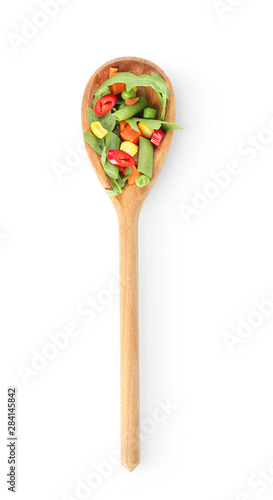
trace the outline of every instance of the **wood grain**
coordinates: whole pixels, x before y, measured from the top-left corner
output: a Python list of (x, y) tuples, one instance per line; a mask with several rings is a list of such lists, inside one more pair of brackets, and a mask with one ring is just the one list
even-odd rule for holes
[(138, 312), (138, 222), (139, 210), (128, 210), (124, 216), (119, 218), (120, 252), (120, 380), (121, 384), (120, 388), (121, 396), (121, 463), (131, 472), (140, 462), (140, 439), (139, 392), (139, 335)]
[[(119, 222), (120, 248), (120, 359), (121, 381), (121, 463), (130, 471), (134, 470), (140, 461), (139, 372), (139, 341), (138, 308), (138, 224), (139, 214), (143, 203), (155, 182), (161, 170), (168, 153), (173, 137), (173, 131), (167, 131), (159, 147), (155, 148), (153, 176), (148, 186), (142, 188), (126, 185), (124, 192), (120, 195), (109, 198), (115, 206)], [(167, 105), (165, 121), (175, 122), (175, 96), (170, 80), (161, 68), (155, 64), (145, 59), (133, 57), (123, 57), (109, 61), (96, 70), (88, 82), (83, 96), (82, 107), (82, 123), (83, 131), (90, 129), (87, 113), (87, 108), (92, 106), (94, 93), (98, 88), (108, 77), (110, 66), (117, 67), (120, 72), (127, 71), (138, 75), (156, 72), (165, 80), (171, 93)], [(89, 144), (85, 143), (88, 155), (95, 172), (104, 188), (112, 188), (111, 183), (104, 171), (98, 154), (91, 148)], [(147, 100), (149, 106), (156, 109), (159, 119), (162, 108), (156, 93), (151, 87), (138, 87), (138, 95), (143, 95)]]

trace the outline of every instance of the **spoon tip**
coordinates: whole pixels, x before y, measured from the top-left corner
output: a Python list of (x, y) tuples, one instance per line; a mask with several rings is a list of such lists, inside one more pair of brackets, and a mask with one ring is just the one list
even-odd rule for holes
[(122, 463), (123, 466), (130, 472), (131, 472), (139, 465), (139, 461), (138, 463), (134, 464), (135, 465)]

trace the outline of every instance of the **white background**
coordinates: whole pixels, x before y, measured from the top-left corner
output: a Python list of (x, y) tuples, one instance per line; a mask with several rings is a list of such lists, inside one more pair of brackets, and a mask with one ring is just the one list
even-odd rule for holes
[[(79, 498), (116, 499), (184, 498), (188, 500), (270, 500), (273, 493), (272, 317), (271, 302), (267, 302), (267, 317), (257, 312), (255, 301), (271, 300), (272, 291), (273, 136), (268, 127), (273, 126), (272, 7), (271, 0), (222, 1), (222, 12), (212, 0), (180, 1), (159, 2), (104, 3), (72, 0), (61, 6), (58, 13), (15, 49), (10, 34), (21, 35), (25, 20), (32, 21), (41, 9), (38, 0), (14, 0), (1, 5), (1, 171), (0, 194), (1, 325), (0, 450), (1, 499), (10, 497), (6, 484), (7, 460), (6, 437), (6, 394), (8, 385), (18, 386), (18, 500), (74, 500)], [(81, 147), (80, 101), (87, 81), (97, 67), (112, 58), (126, 55), (148, 58), (163, 68), (173, 82), (177, 104), (177, 121), (184, 129), (176, 132), (166, 164), (142, 210), (139, 229), (141, 416), (143, 435), (141, 465), (131, 474), (119, 465), (108, 467), (108, 477), (95, 476), (95, 467), (119, 449), (119, 317), (118, 294), (109, 293), (110, 284), (117, 286), (118, 260), (118, 226), (114, 208), (101, 187), (84, 152), (74, 158), (75, 166), (59, 180), (53, 167), (58, 162), (69, 167), (69, 152)], [(41, 369), (24, 380), (17, 369), (22, 365), (30, 369), (35, 352), (41, 353), (51, 341), (48, 334), (62, 332), (72, 320), (81, 331)], [(100, 307), (90, 324), (77, 312), (90, 296), (98, 304), (107, 288), (109, 303)], [(227, 171), (227, 163), (237, 161), (236, 172), (222, 188), (210, 187), (212, 172)], [(194, 208), (196, 194), (204, 192), (215, 198), (203, 198), (203, 208), (186, 218), (184, 204)], [(88, 476), (99, 481), (99, 488), (76, 492), (79, 479), (86, 484)], [(168, 400), (174, 407), (168, 414), (161, 410), (162, 423), (154, 421), (154, 411)], [(253, 137), (261, 137), (247, 154), (246, 145)], [(224, 333), (233, 334), (234, 347), (229, 349)], [(241, 320), (254, 324), (238, 331)]]

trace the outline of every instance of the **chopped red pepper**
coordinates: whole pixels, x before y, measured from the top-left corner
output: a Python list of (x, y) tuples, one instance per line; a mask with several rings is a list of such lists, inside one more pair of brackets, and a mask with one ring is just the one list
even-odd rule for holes
[(160, 128), (159, 130), (155, 130), (151, 138), (151, 142), (156, 146), (158, 146), (159, 145), (161, 141), (164, 136), (164, 134)]
[(130, 155), (123, 151), (119, 150), (115, 150), (111, 149), (113, 150), (108, 150), (107, 155), (108, 160), (114, 165), (121, 167), (132, 167), (134, 164), (134, 159)]
[(108, 94), (100, 98), (96, 103), (94, 109), (95, 113), (99, 116), (103, 116), (113, 108), (116, 102), (117, 98), (116, 96), (112, 94)]

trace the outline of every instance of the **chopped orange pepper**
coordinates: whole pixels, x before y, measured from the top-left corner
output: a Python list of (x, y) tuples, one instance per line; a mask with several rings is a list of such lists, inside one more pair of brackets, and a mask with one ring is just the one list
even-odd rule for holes
[(121, 120), (119, 123), (119, 132), (121, 133), (125, 128), (127, 124), (126, 120)]
[(122, 93), (126, 88), (126, 84), (120, 83), (116, 83), (112, 85), (111, 84), (110, 89), (112, 94), (116, 95)]
[(136, 132), (128, 123), (120, 133), (121, 137), (123, 141), (127, 141), (132, 142), (137, 145), (139, 141), (139, 137), (142, 135), (141, 132)]
[(128, 167), (119, 167), (120, 172), (122, 172), (125, 177), (126, 174), (126, 168)]
[[(126, 84), (120, 83), (115, 83), (109, 87), (111, 91), (111, 93), (115, 95), (120, 93), (124, 91), (126, 88)], [(115, 68), (110, 67), (109, 70), (109, 77), (113, 76), (118, 70), (119, 69)]]
[(136, 166), (134, 164), (132, 167), (132, 173), (130, 177), (128, 179), (128, 183), (129, 185), (133, 185), (134, 184), (136, 179), (141, 175), (137, 170)]
[(109, 70), (109, 78), (115, 74), (117, 71), (118, 73), (118, 68), (110, 67)]
[(136, 98), (127, 99), (125, 100), (125, 104), (128, 105), (132, 105), (136, 103), (139, 99), (139, 97), (134, 97)]

